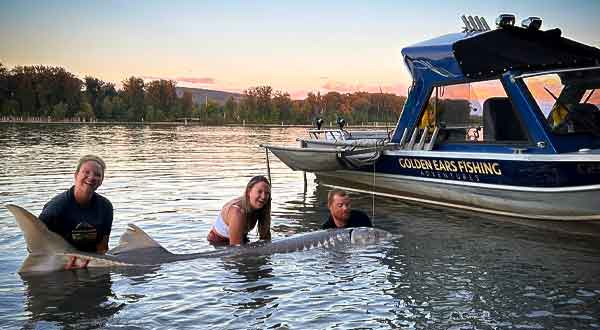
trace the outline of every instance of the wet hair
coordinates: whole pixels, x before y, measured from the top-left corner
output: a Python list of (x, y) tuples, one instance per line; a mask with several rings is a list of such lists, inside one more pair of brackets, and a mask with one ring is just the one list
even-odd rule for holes
[(90, 161), (96, 162), (101, 167), (102, 171), (102, 175), (104, 176), (105, 168), (106, 170), (106, 165), (104, 161), (99, 157), (95, 155), (86, 155), (80, 158), (76, 169), (76, 173), (78, 173), (81, 167), (85, 162)]
[(271, 219), (271, 194), (263, 207), (258, 210), (252, 210), (250, 206), (249, 197), (250, 190), (258, 183), (263, 182), (267, 184), (270, 188), (271, 186), (269, 180), (264, 176), (253, 176), (248, 183), (245, 189), (244, 194), (241, 198), (240, 201), (241, 206), (245, 213), (247, 223), (250, 223), (251, 217), (255, 216), (257, 220), (257, 224), (259, 236), (260, 239), (270, 239), (271, 237), (270, 229)]
[(339, 189), (332, 189), (328, 194), (328, 202), (327, 204), (329, 208), (333, 202), (333, 200), (335, 196), (345, 197), (349, 196), (346, 191)]

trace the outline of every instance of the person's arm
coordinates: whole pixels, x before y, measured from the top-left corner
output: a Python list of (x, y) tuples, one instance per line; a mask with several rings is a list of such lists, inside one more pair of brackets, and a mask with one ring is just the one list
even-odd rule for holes
[(105, 254), (108, 250), (108, 247), (109, 235), (103, 235), (100, 241), (100, 242), (97, 243), (96, 248), (96, 252), (101, 254)]
[(98, 235), (101, 235), (101, 239), (96, 245), (96, 252), (103, 254), (107, 252), (109, 248), (108, 244), (110, 235), (112, 228), (113, 219), (114, 211), (112, 204), (107, 200), (106, 215), (105, 214), (106, 220), (104, 224), (102, 232), (98, 233)]
[(245, 215), (241, 209), (236, 207), (230, 206), (227, 213), (227, 218), (229, 230), (229, 237), (230, 245), (238, 245), (243, 243), (243, 239), (246, 234), (245, 230), (247, 225)]

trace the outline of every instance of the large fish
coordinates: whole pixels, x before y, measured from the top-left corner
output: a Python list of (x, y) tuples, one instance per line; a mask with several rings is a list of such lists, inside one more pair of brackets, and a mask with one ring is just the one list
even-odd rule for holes
[(7, 205), (8, 210), (14, 215), (17, 223), (23, 232), (29, 252), (18, 273), (37, 272), (50, 272), (64, 269), (70, 257), (76, 257), (89, 260), (88, 267), (143, 266), (148, 266), (177, 261), (201, 258), (237, 256), (255, 256), (306, 250), (317, 247), (329, 247), (343, 245), (360, 245), (373, 244), (393, 237), (389, 232), (374, 228), (355, 228), (323, 230), (301, 234), (269, 242), (217, 249), (218, 250), (187, 254), (173, 254), (164, 248), (137, 226), (130, 224), (120, 239), (118, 246), (110, 250), (105, 254), (88, 253), (79, 251), (57, 234), (49, 230), (43, 222), (26, 210), (16, 205)]

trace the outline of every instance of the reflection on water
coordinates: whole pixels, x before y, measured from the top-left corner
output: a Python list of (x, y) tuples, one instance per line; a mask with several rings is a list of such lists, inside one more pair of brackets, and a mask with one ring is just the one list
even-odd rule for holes
[[(26, 254), (23, 236), (8, 212), (0, 207), (0, 247), (3, 252), (0, 258), (0, 325), (4, 328), (130, 328), (307, 329), (336, 328), (387, 329), (600, 329), (600, 250), (598, 225), (519, 221), (425, 206), (364, 194), (353, 194), (353, 206), (373, 216), (375, 226), (403, 236), (385, 245), (331, 250), (322, 249), (245, 259), (235, 258), (200, 259), (147, 268), (91, 269), (21, 277), (15, 274)], [(294, 144), (296, 137), (304, 134), (304, 129), (192, 127), (19, 125), (0, 125), (0, 204), (16, 203), (38, 215), (46, 201), (72, 184), (75, 163), (82, 154), (95, 153), (105, 157), (108, 167), (105, 181), (99, 192), (109, 198), (115, 207), (115, 222), (109, 246), (114, 247), (129, 222), (134, 223), (174, 254), (212, 250), (205, 237), (223, 203), (241, 193), (250, 176), (266, 174), (265, 155), (259, 143)], [(273, 239), (318, 229), (327, 216), (326, 197), (330, 188), (315, 183), (311, 174), (305, 191), (301, 173), (291, 171), (270, 156), (273, 182)]]
[(70, 327), (74, 324), (87, 328), (102, 328), (110, 318), (122, 310), (125, 304), (113, 301), (115, 294), (111, 289), (112, 284), (110, 270), (79, 270), (75, 271), (58, 272), (43, 275), (37, 274), (21, 275), (26, 291), (25, 309), (32, 315), (25, 326), (35, 328), (35, 324), (39, 322), (43, 324), (47, 322), (63, 327)]

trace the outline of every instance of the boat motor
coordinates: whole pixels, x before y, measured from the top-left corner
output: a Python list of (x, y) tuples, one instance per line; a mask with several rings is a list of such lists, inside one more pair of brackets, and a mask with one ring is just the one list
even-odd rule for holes
[(320, 130), (322, 125), (324, 121), (322, 118), (318, 117), (317, 117), (315, 121), (315, 124), (317, 128), (317, 130)]
[(341, 117), (337, 117), (336, 122), (340, 130), (344, 130), (343, 129), (346, 123), (344, 119)]

